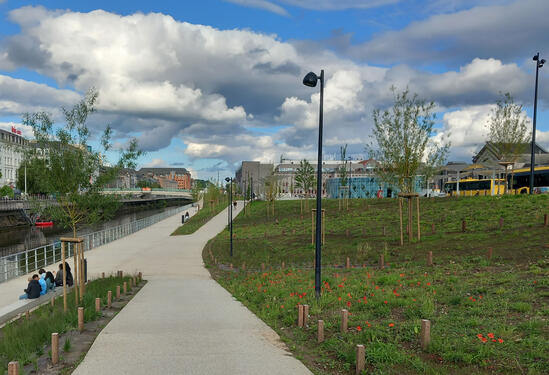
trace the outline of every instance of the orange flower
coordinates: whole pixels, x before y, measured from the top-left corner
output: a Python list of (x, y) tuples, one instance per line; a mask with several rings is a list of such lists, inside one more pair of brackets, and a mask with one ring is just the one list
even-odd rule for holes
[(391, 323), (387, 326), (392, 327), (394, 326), (394, 323)]
[(361, 331), (362, 329), (362, 328), (360, 325), (356, 327), (357, 331)]
[(480, 339), (484, 336), (480, 333), (476, 335), (478, 336), (477, 337)]
[(492, 339), (494, 339), (494, 334), (492, 333), (488, 333), (487, 336)]
[(388, 304), (388, 301), (385, 300), (384, 303), (387, 304)]
[(497, 340), (499, 343), (503, 343), (504, 341), (504, 340), (500, 338)]

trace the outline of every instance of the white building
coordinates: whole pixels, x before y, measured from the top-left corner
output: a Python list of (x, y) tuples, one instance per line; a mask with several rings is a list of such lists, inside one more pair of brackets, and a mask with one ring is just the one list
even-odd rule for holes
[(12, 127), (12, 132), (0, 129), (0, 170), (1, 174), (0, 181), (0, 186), (8, 185), (15, 187), (17, 179), (17, 171), (23, 159), (23, 148), (27, 145), (27, 141), (21, 134), (21, 132)]

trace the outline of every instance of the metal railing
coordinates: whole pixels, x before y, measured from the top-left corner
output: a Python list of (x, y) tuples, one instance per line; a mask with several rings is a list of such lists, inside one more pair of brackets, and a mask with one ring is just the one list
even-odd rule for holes
[[(0, 258), (0, 283), (29, 273), (33, 271), (61, 261), (61, 244), (59, 240), (53, 243)], [(129, 235), (159, 222), (167, 218), (192, 207), (192, 203), (185, 206), (169, 209), (161, 213), (135, 221), (114, 227), (80, 236), (83, 240), (84, 251), (90, 250)], [(67, 259), (73, 255), (73, 247), (71, 243), (67, 243)]]

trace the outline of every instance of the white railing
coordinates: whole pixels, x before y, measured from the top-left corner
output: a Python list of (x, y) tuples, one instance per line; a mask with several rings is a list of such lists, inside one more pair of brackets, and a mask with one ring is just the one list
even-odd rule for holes
[[(61, 261), (61, 243), (57, 241), (53, 243), (0, 258), (0, 283), (29, 273), (33, 271)], [(135, 221), (114, 227), (80, 236), (83, 240), (84, 251), (90, 250), (129, 235), (185, 210), (189, 209), (193, 204), (185, 206), (169, 209), (161, 213)], [(72, 244), (67, 243), (67, 257), (73, 256), (73, 251)]]

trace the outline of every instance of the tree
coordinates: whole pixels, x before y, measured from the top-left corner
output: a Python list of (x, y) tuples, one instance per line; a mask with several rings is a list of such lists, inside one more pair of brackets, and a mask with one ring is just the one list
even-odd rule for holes
[(267, 202), (267, 214), (269, 215), (271, 209), (273, 217), (275, 213), (275, 201), (279, 194), (279, 182), (278, 177), (274, 175), (269, 176), (265, 177), (264, 181), (265, 191), (265, 198)]
[(6, 185), (5, 185), (0, 188), (0, 197), (5, 197), (12, 198), (14, 197), (14, 193), (12, 188), (10, 186)]
[[(94, 112), (98, 93), (95, 89), (91, 89), (80, 102), (70, 109), (61, 108), (65, 122), (64, 126), (54, 124), (49, 114), (44, 112), (23, 115), (22, 123), (32, 127), (36, 143), (26, 151), (24, 163), (31, 166), (42, 165), (41, 188), (56, 196), (58, 205), (47, 206), (44, 213), (63, 226), (72, 229), (75, 238), (77, 234), (77, 226), (84, 224), (89, 224), (108, 219), (114, 215), (120, 204), (116, 196), (102, 194), (103, 187), (115, 178), (122, 167), (135, 168), (135, 162), (142, 153), (138, 148), (136, 139), (132, 139), (126, 149), (121, 150), (119, 162), (112, 168), (104, 168), (102, 164), (105, 156), (101, 152), (93, 150), (87, 143), (90, 133), (86, 123), (88, 116)], [(104, 152), (110, 149), (111, 128), (107, 126), (101, 138), (101, 145)]]
[[(42, 194), (50, 192), (45, 184), (46, 178), (45, 174), (47, 169), (46, 160), (42, 158), (33, 158), (35, 159), (23, 160), (23, 161), (18, 169), (16, 185), (20, 191), (25, 191), (25, 185), (28, 194)], [(25, 174), (26, 176), (26, 185), (25, 182)]]
[(305, 200), (306, 209), (308, 209), (308, 203), (309, 193), (315, 183), (314, 169), (308, 161), (304, 159), (304, 160), (300, 161), (300, 164), (296, 171), (295, 178), (295, 185), (303, 191), (304, 191), (307, 198), (306, 202)]
[[(496, 106), (492, 111), (488, 124), (489, 133), (488, 138), (496, 153), (496, 157), (505, 167), (505, 180), (507, 181), (507, 165), (512, 165), (511, 178), (512, 181), (514, 173), (513, 166), (520, 154), (527, 152), (528, 146), (531, 140), (531, 134), (529, 131), (529, 122), (523, 110), (522, 105), (515, 104), (513, 99), (510, 93), (504, 93), (503, 98), (496, 101)], [(504, 190), (507, 192), (507, 182)]]
[(374, 125), (372, 137), (373, 141), (369, 146), (370, 155), (379, 163), (378, 174), (383, 181), (390, 185), (395, 185), (404, 193), (410, 193), (414, 191), (416, 176), (423, 173), (426, 178), (434, 170), (443, 164), (447, 156), (450, 145), (444, 137), (437, 143), (432, 139), (435, 116), (433, 112), (434, 106), (433, 102), (428, 103), (424, 100), (419, 98), (417, 94), (411, 95), (408, 89), (398, 94), (393, 86), (394, 102), (392, 109), (381, 110), (375, 109), (373, 113)]

